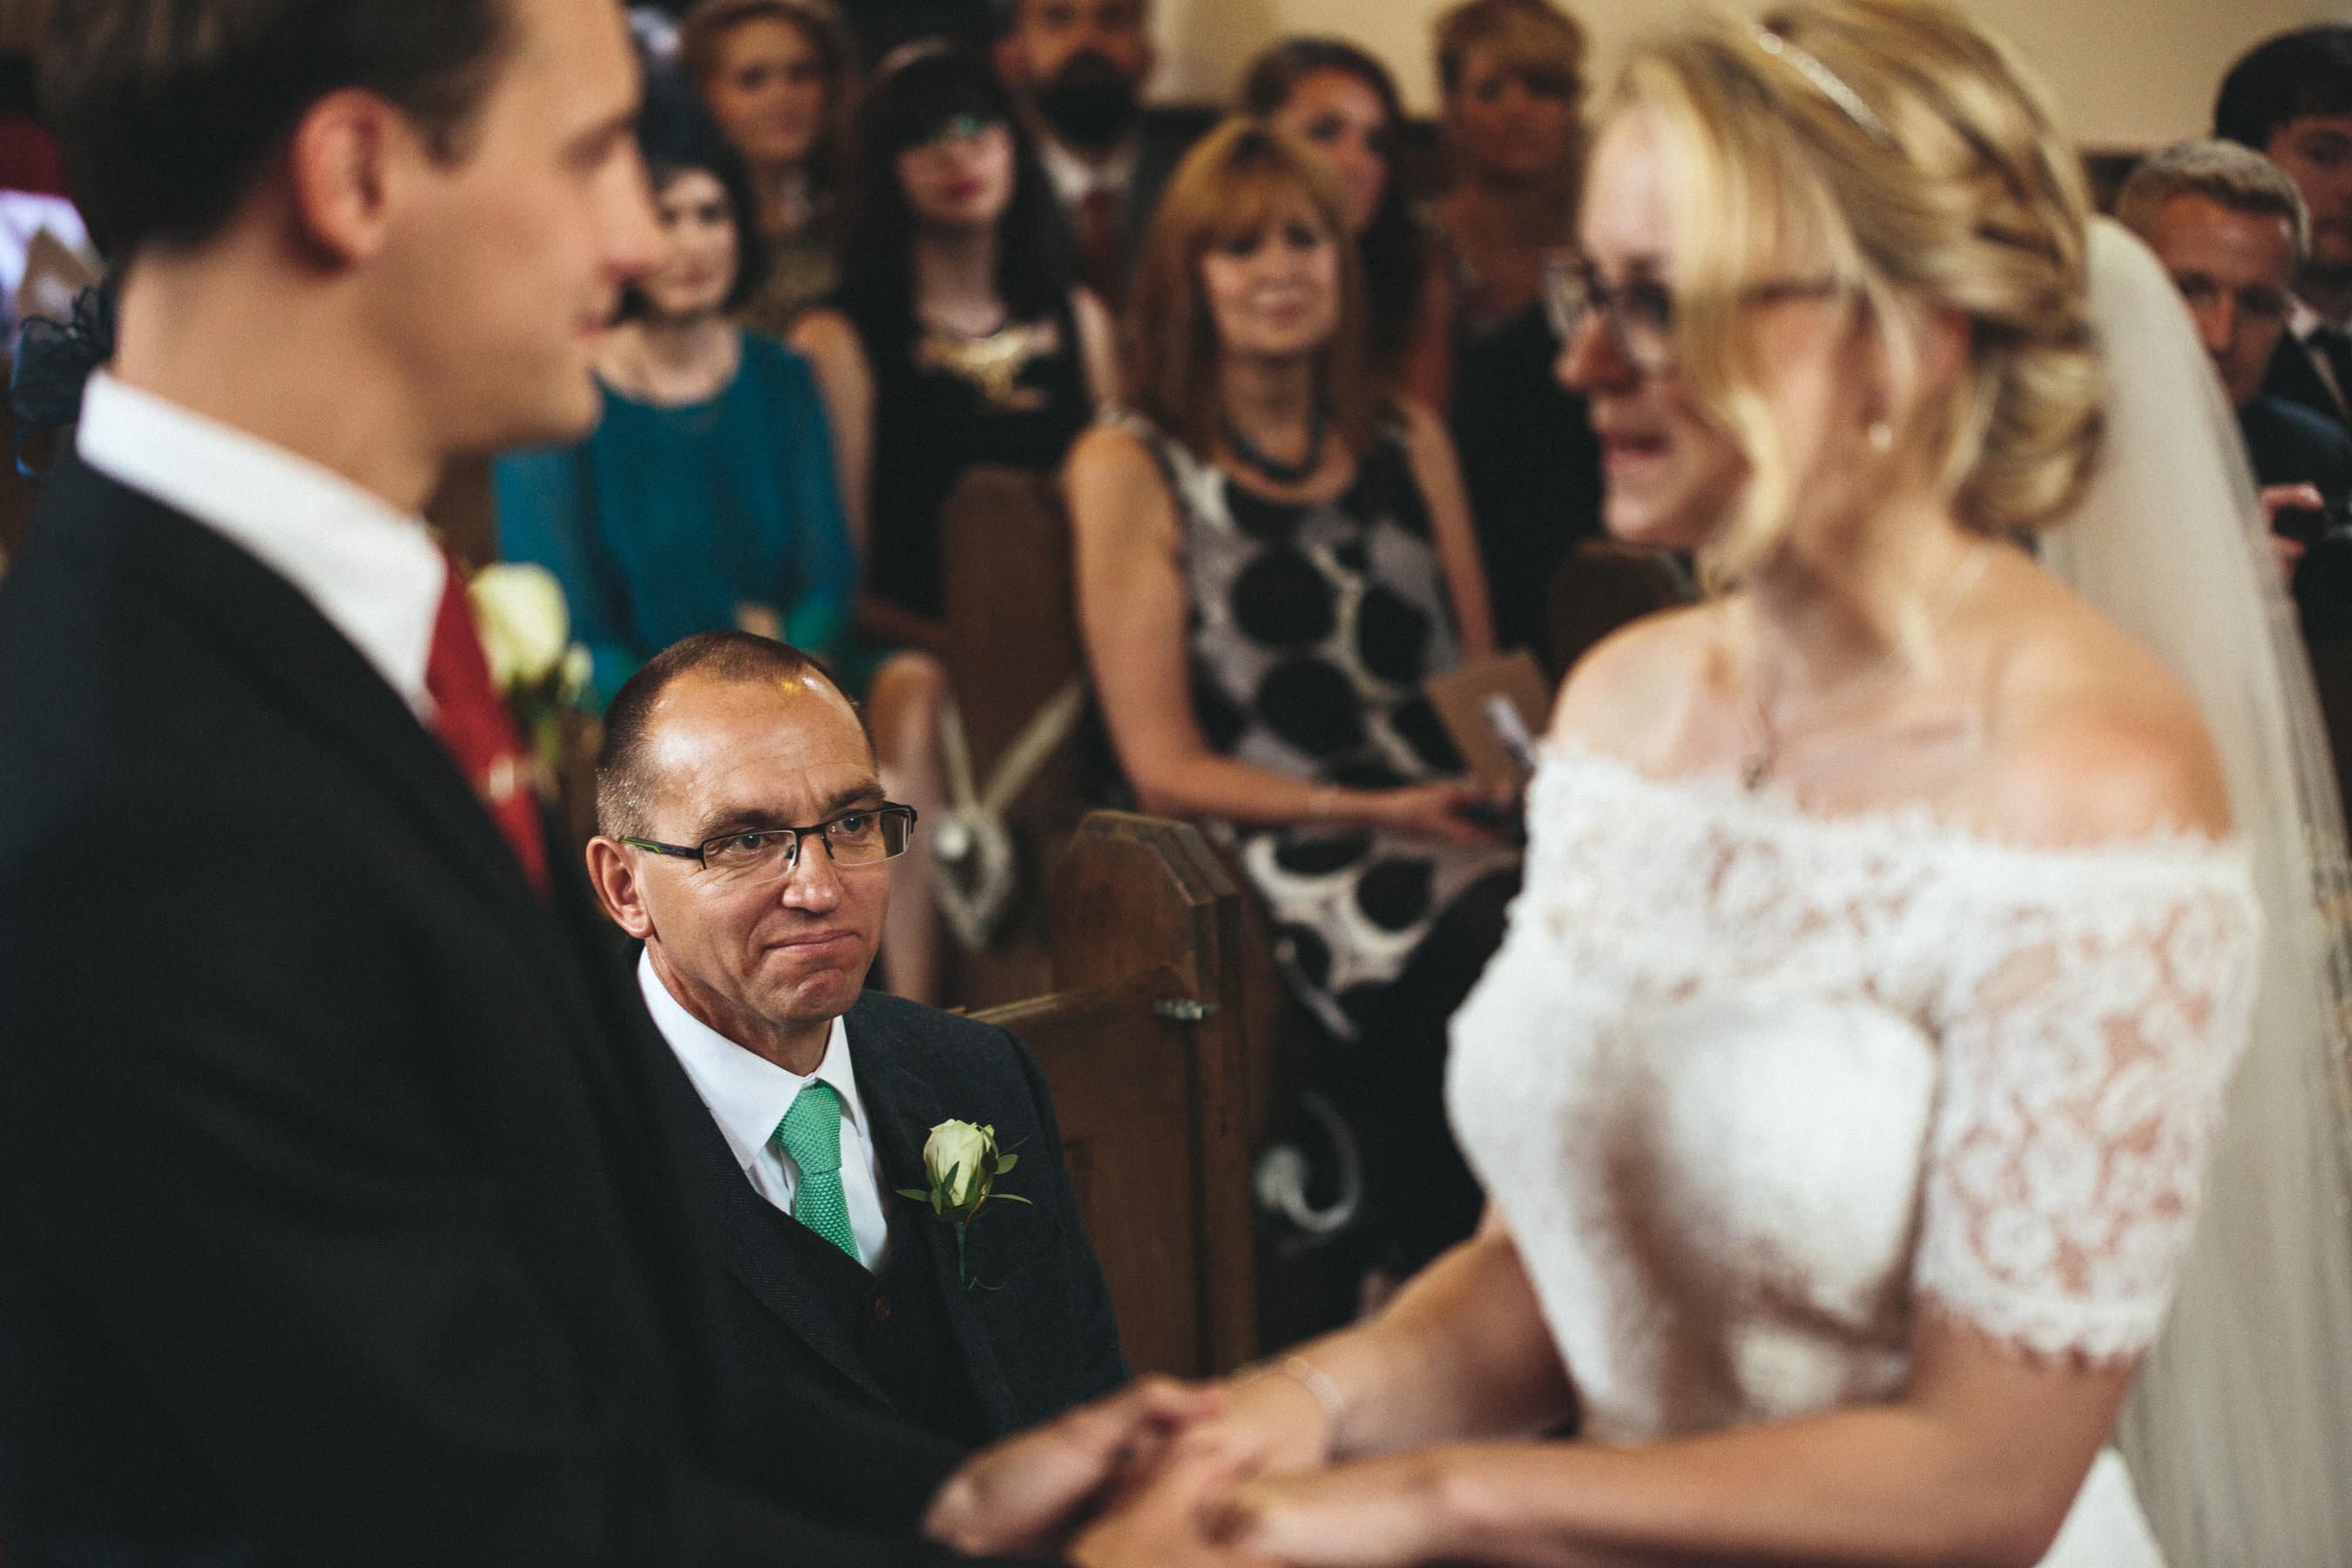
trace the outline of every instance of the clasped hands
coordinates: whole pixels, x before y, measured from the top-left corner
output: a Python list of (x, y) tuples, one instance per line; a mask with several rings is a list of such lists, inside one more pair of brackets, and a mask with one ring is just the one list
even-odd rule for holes
[[(1402, 1494), (1383, 1487), (1389, 1507), (1371, 1506), (1372, 1496), (1352, 1497), (1339, 1470), (1308, 1475), (1325, 1463), (1333, 1439), (1324, 1408), (1306, 1386), (1272, 1374), (1242, 1384), (1188, 1385), (1157, 1377), (974, 1456), (940, 1491), (924, 1521), (927, 1534), (968, 1554), (1060, 1554), (1080, 1568), (1180, 1568), (1306, 1562), (1410, 1562), (1418, 1556)], [(1377, 1546), (1356, 1530), (1330, 1528), (1339, 1516), (1375, 1527)]]

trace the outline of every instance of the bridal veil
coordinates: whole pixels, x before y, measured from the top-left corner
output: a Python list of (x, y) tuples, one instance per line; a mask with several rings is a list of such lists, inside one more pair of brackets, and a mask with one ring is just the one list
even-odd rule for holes
[(2326, 1568), (2352, 1563), (2352, 1138), (2347, 1137), (2346, 1008), (2352, 984), (2344, 929), (2352, 917), (2340, 801), (2306, 658), (2267, 549), (2266, 526), (2230, 411), (2170, 280), (2136, 238), (2099, 219), (2091, 242), (2092, 310), (2108, 374), (2107, 436), (2099, 470), (2077, 514), (2041, 537), (2042, 559), (2078, 592), (2162, 657), (2197, 697), (2226, 768), (2238, 829), (2251, 842), (2268, 927), (2253, 1035), (2232, 1083), (2197, 1233), (2166, 1331), (2143, 1368), (2118, 1435), (2148, 1514), (2175, 1568)]

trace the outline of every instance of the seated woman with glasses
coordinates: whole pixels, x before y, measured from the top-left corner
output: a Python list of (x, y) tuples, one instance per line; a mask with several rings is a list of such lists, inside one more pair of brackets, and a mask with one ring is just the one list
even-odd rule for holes
[[(1112, 390), (1110, 326), (1101, 305), (1073, 284), (1052, 195), (1003, 86), (980, 57), (934, 42), (909, 46), (880, 67), (859, 117), (858, 200), (845, 246), (843, 284), (830, 305), (804, 315), (790, 340), (813, 363), (829, 411), (847, 508), (866, 565), (851, 676), (890, 655), (867, 689), (867, 707), (881, 746), (898, 755), (935, 757), (945, 692), (940, 510), (964, 471), (985, 463), (1050, 474)], [(940, 984), (940, 930), (925, 877), (908, 874), (892, 908), (889, 961), (894, 990), (932, 1000)], [(945, 781), (937, 764), (893, 775), (893, 791), (929, 813), (944, 804)]]
[(1378, 1223), (1370, 1262), (1385, 1274), (1412, 1267), (1469, 1232), (1478, 1200), (1437, 1110), (1445, 1019), (1495, 945), (1517, 869), (1487, 792), (1460, 777), (1460, 763), (1421, 687), (1424, 679), (1492, 647), (1485, 585), (1448, 441), (1425, 408), (1386, 402), (1365, 367), (1362, 292), (1345, 195), (1321, 157), (1261, 121), (1236, 119), (1208, 137), (1178, 168), (1147, 237), (1130, 300), (1133, 414), (1088, 433), (1068, 466), (1082, 635), (1117, 758), (1145, 809), (1217, 823), (1271, 910), (1285, 973), (1330, 1038), (1321, 1076), (1367, 1134)]

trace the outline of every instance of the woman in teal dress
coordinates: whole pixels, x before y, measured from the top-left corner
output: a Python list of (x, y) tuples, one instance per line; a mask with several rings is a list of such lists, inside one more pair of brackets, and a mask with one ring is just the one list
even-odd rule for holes
[(493, 468), (501, 555), (548, 566), (562, 584), (576, 639), (592, 652), (594, 700), (600, 708), (644, 659), (688, 634), (734, 626), (825, 656), (835, 647), (855, 600), (858, 563), (844, 521), (825, 410), (806, 362), (778, 342), (735, 327), (727, 314), (761, 272), (743, 166), (714, 128), (686, 104), (652, 108), (640, 132), (665, 239), (661, 262), (635, 287), (597, 361), (605, 409), (597, 428), (577, 446), (507, 454)]
[[(548, 566), (562, 584), (576, 639), (592, 651), (593, 698), (600, 708), (643, 661), (688, 634), (733, 626), (777, 638), (831, 661), (854, 696), (872, 695), (880, 774), (893, 798), (929, 800), (922, 784), (941, 774), (936, 728), (887, 721), (891, 690), (907, 687), (906, 656), (844, 647), (859, 580), (858, 556), (845, 524), (826, 411), (808, 363), (789, 347), (729, 320), (760, 270), (749, 187), (737, 155), (698, 110), (657, 89), (639, 130), (665, 241), (660, 263), (636, 285), (598, 358), (604, 416), (588, 439), (567, 448), (518, 452), (499, 458), (492, 472), (502, 555)], [(935, 1000), (938, 936), (927, 846), (919, 835), (897, 875), (880, 955), (890, 988), (919, 1000)]]

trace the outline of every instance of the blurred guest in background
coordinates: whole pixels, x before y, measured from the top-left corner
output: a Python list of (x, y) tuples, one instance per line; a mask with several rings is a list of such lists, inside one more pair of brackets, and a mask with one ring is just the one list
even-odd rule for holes
[(1486, 791), (1465, 780), (1422, 682), (1493, 647), (1483, 582), (1464, 497), (1444, 427), (1419, 405), (1390, 401), (1365, 370), (1364, 303), (1346, 192), (1323, 158), (1260, 121), (1239, 119), (1216, 131), (1181, 164), (1147, 240), (1130, 307), (1130, 416), (1091, 431), (1073, 452), (1066, 476), (1076, 540), (1081, 627), (1104, 716), (1119, 760), (1145, 810), (1212, 819), (1269, 906), (1286, 974), (1329, 1037), (1320, 1076), (1366, 1134), (1379, 1270), (1412, 1268), (1471, 1231), (1479, 1198), (1438, 1112), (1445, 1020), (1495, 947), (1517, 870)]
[(944, 37), (967, 47), (984, 47), (997, 31), (997, 7), (992, 0), (856, 0), (846, 15), (864, 60), (877, 61), (906, 44), (926, 37)]
[(1374, 369), (1402, 390), (1433, 406), (1444, 406), (1449, 365), (1448, 295), (1442, 272), (1431, 266), (1429, 241), (1395, 168), (1396, 142), (1404, 116), (1399, 94), (1387, 70), (1372, 57), (1344, 39), (1298, 37), (1276, 45), (1254, 61), (1244, 80), (1239, 107), (1306, 142), (1329, 163), (1348, 197), (1349, 231), (1357, 245), (1364, 286), (1368, 342)]
[(1142, 113), (1140, 93), (1156, 60), (1148, 32), (1148, 0), (1009, 0), (1006, 30), (997, 47), (996, 67), (1018, 97), (1072, 240), (1082, 279), (1115, 310), (1122, 301), (1128, 271), (1160, 189), (1185, 147), (1184, 138), (1155, 127)]
[(1542, 258), (1569, 242), (1579, 147), (1578, 117), (1584, 89), (1585, 33), (1580, 23), (1544, 0), (1465, 0), (1441, 16), (1435, 29), (1436, 62), (1444, 97), (1444, 133), (1454, 163), (1454, 185), (1433, 207), (1453, 276), (1457, 332), (1472, 338), (1532, 303), (1538, 296)]
[[(792, 340), (812, 360), (829, 413), (849, 513), (868, 572), (857, 618), (864, 647), (846, 673), (853, 686), (890, 650), (910, 650), (875, 673), (866, 697), (895, 798), (933, 813), (945, 796), (936, 768), (902, 773), (896, 759), (932, 754), (946, 673), (934, 656), (944, 647), (940, 510), (964, 470), (986, 463), (1051, 473), (1112, 391), (1115, 375), (1110, 323), (1100, 303), (1072, 283), (1047, 188), (1003, 87), (977, 54), (918, 44), (883, 66), (861, 116), (856, 216), (845, 242), (844, 285), (830, 305), (804, 316)], [(886, 962), (898, 992), (925, 1000), (936, 991), (937, 927), (922, 878), (908, 875), (894, 903)]]
[(1451, 395), (1446, 405), (1491, 585), (1498, 646), (1545, 650), (1551, 580), (1580, 540), (1600, 535), (1600, 458), (1583, 398), (1559, 384), (1551, 370), (1560, 342), (1539, 298), (1545, 261), (1564, 254), (1574, 195), (1585, 36), (1580, 24), (1544, 0), (1469, 0), (1446, 13), (1436, 25), (1437, 64), (1457, 183), (1435, 207), (1452, 301)]
[(688, 13), (680, 34), (680, 58), (691, 82), (751, 171), (758, 232), (770, 255), (766, 274), (753, 279), (740, 312), (747, 324), (781, 337), (799, 310), (830, 292), (837, 277), (835, 259), (842, 202), (841, 177), (856, 91), (856, 56), (840, 15), (830, 0), (703, 0)]
[(2219, 92), (2214, 117), (2214, 135), (2261, 152), (2288, 174), (2298, 188), (2307, 212), (2308, 242), (2287, 320), (2288, 335), (2276, 349), (2263, 390), (2310, 408), (2352, 431), (2352, 26), (2328, 24), (2282, 34), (2259, 45), (2232, 66)]
[[(2270, 160), (2239, 144), (2209, 140), (2184, 143), (2162, 151), (2137, 168), (2119, 194), (2116, 216), (2146, 240), (2179, 289), (2236, 414), (2266, 505), (2291, 532), (2312, 526), (2309, 513), (2342, 499), (2352, 487), (2352, 436), (2313, 408), (2263, 392), (2265, 374), (2286, 333), (2297, 264), (2309, 244), (2305, 211), (2294, 182)], [(2289, 563), (2300, 554), (2305, 541), (2282, 535), (2278, 547)]]
[(735, 326), (726, 314), (759, 278), (760, 243), (750, 224), (753, 205), (742, 163), (709, 121), (685, 102), (645, 117), (639, 133), (663, 234), (658, 264), (634, 287), (596, 358), (604, 410), (595, 430), (578, 445), (509, 454), (493, 466), (501, 554), (546, 565), (563, 584), (575, 639), (590, 649), (600, 708), (652, 653), (692, 633), (736, 626), (821, 650), (833, 647), (847, 626), (857, 567), (840, 504), (823, 403), (805, 361), (781, 343)]

